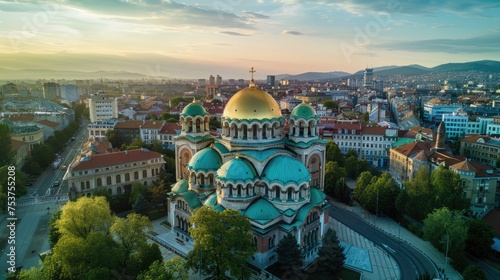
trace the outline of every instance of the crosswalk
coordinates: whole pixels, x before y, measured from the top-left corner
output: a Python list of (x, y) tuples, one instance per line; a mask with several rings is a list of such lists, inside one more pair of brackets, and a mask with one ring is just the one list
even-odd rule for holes
[(65, 202), (69, 200), (69, 199), (68, 195), (58, 195), (56, 196), (45, 196), (32, 198), (25, 200), (18, 200), (18, 204), (17, 204), (19, 207), (33, 205), (48, 203), (59, 202)]

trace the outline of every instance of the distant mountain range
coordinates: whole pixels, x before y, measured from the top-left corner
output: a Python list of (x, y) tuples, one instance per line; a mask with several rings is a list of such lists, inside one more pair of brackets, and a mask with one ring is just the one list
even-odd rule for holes
[[(373, 69), (374, 75), (379, 76), (398, 75), (420, 75), (429, 73), (448, 72), (455, 72), (475, 70), (490, 73), (496, 73), (500, 72), (500, 61), (484, 60), (481, 61), (477, 61), (462, 63), (449, 63), (440, 65), (430, 68), (415, 64), (404, 66), (390, 66), (374, 67)], [(363, 76), (364, 72), (364, 69), (352, 74), (338, 71), (332, 72), (310, 72), (294, 75), (284, 74), (276, 75), (276, 79), (287, 79), (291, 80), (294, 79), (303, 81), (310, 80), (323, 80)]]
[(155, 77), (143, 74), (124, 71), (97, 71), (93, 72), (73, 71), (67, 71), (43, 69), (23, 69), (17, 70), (0, 68), (0, 80), (14, 80), (18, 79), (22, 80), (30, 78), (31, 79), (65, 79), (69, 80), (80, 79), (98, 79), (102, 78), (107, 79), (131, 79), (154, 78), (168, 78), (166, 77)]
[[(65, 79), (69, 80), (80, 79), (135, 79), (154, 78), (167, 79), (170, 77), (162, 76), (153, 76), (144, 74), (125, 71), (96, 71), (92, 72), (76, 71), (67, 71), (44, 69), (21, 69), (17, 70), (0, 68), (0, 80), (49, 79)], [(449, 63), (440, 65), (430, 68), (415, 64), (404, 66), (391, 66), (373, 67), (375, 76), (401, 75), (420, 75), (430, 73), (467, 71), (474, 70), (489, 73), (500, 73), (500, 62), (489, 60), (476, 61), (463, 63)], [(349, 73), (340, 71), (324, 72), (307, 72), (299, 74), (283, 74), (275, 75), (277, 81), (282, 79), (308, 81), (356, 77), (363, 77), (364, 69), (353, 73)]]

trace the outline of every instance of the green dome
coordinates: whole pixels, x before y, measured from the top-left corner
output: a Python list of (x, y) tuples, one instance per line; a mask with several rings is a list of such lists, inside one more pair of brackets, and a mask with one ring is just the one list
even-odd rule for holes
[(172, 188), (172, 192), (177, 194), (182, 193), (184, 193), (188, 191), (189, 185), (187, 180), (185, 179), (180, 179)]
[(314, 108), (310, 105), (304, 102), (302, 102), (302, 103), (296, 106), (293, 110), (290, 116), (290, 117), (295, 119), (302, 118), (304, 119), (317, 118), (317, 114)]
[(261, 221), (267, 221), (272, 220), (278, 218), (281, 214), (279, 210), (272, 204), (264, 198), (260, 198), (250, 205), (247, 209), (244, 214), (247, 217), (252, 220)]
[(217, 179), (224, 181), (243, 182), (252, 181), (257, 175), (256, 171), (251, 163), (243, 159), (237, 157), (230, 160), (225, 163), (218, 169), (217, 174)]
[(276, 182), (282, 185), (286, 185), (290, 183), (296, 185), (300, 185), (303, 183), (309, 182), (311, 176), (308, 170), (302, 163), (295, 159), (288, 156), (280, 155), (273, 158), (269, 161), (264, 169), (263, 174), (263, 180), (267, 181), (269, 184)]
[(216, 193), (212, 193), (212, 194), (207, 197), (207, 198), (203, 203), (204, 206), (207, 206), (212, 207), (217, 205), (217, 197)]
[(321, 190), (314, 188), (310, 188), (310, 203), (316, 205), (324, 201), (324, 200), (326, 196)]
[(209, 147), (202, 150), (196, 153), (188, 163), (188, 168), (197, 172), (201, 171), (206, 172), (211, 171), (215, 171), (220, 168), (222, 164), (222, 160), (218, 152), (214, 148)]
[(183, 110), (180, 115), (180, 116), (185, 117), (191, 116), (189, 117), (203, 116), (209, 113), (199, 104), (197, 103), (193, 102), (187, 105)]

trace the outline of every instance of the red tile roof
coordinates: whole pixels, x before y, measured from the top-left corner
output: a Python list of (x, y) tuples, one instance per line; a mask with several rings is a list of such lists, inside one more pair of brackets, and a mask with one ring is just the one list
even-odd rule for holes
[(18, 115), (10, 115), (8, 118), (12, 121), (33, 121), (34, 119), (34, 114), (20, 114)]
[(481, 138), (487, 143), (491, 138), (491, 137), (484, 135), (474, 134), (470, 134), (472, 135), (467, 135), (466, 137), (461, 140), (462, 141), (473, 143), (475, 143)]
[(40, 124), (50, 127), (54, 128), (58, 126), (59, 125), (58, 123), (46, 120), (41, 120), (36, 122), (39, 124)]
[(396, 151), (406, 156), (412, 156), (421, 151), (422, 150), (429, 150), (434, 146), (434, 142), (413, 142), (408, 144), (399, 146), (393, 149)]
[(386, 128), (377, 126), (367, 127), (369, 126), (363, 126), (362, 129), (362, 133), (365, 134), (372, 134), (381, 135), (385, 135)]
[(145, 123), (141, 125), (141, 128), (150, 129), (161, 129), (162, 127), (165, 123), (164, 121), (146, 121)]
[(138, 149), (136, 150), (132, 150), (107, 154), (94, 155), (87, 157), (83, 159), (75, 165), (71, 167), (71, 171), (76, 171), (89, 170), (99, 168), (112, 166), (129, 163), (138, 162), (146, 160), (158, 158), (163, 156), (159, 153), (155, 152), (144, 149)]
[(176, 130), (181, 130), (182, 128), (182, 126), (178, 123), (166, 123), (162, 128), (159, 133), (160, 134), (176, 134)]

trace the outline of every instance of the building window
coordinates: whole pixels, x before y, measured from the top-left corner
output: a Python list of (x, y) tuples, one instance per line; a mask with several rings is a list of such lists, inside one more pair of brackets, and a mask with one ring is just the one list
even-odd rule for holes
[(147, 178), (147, 170), (143, 170), (142, 175), (143, 179), (146, 178)]
[(139, 179), (139, 175), (138, 171), (135, 171), (134, 174), (134, 180), (138, 180)]
[(121, 175), (116, 175), (116, 183), (121, 183)]
[(102, 179), (101, 178), (97, 178), (96, 183), (97, 187), (101, 187), (102, 185)]

